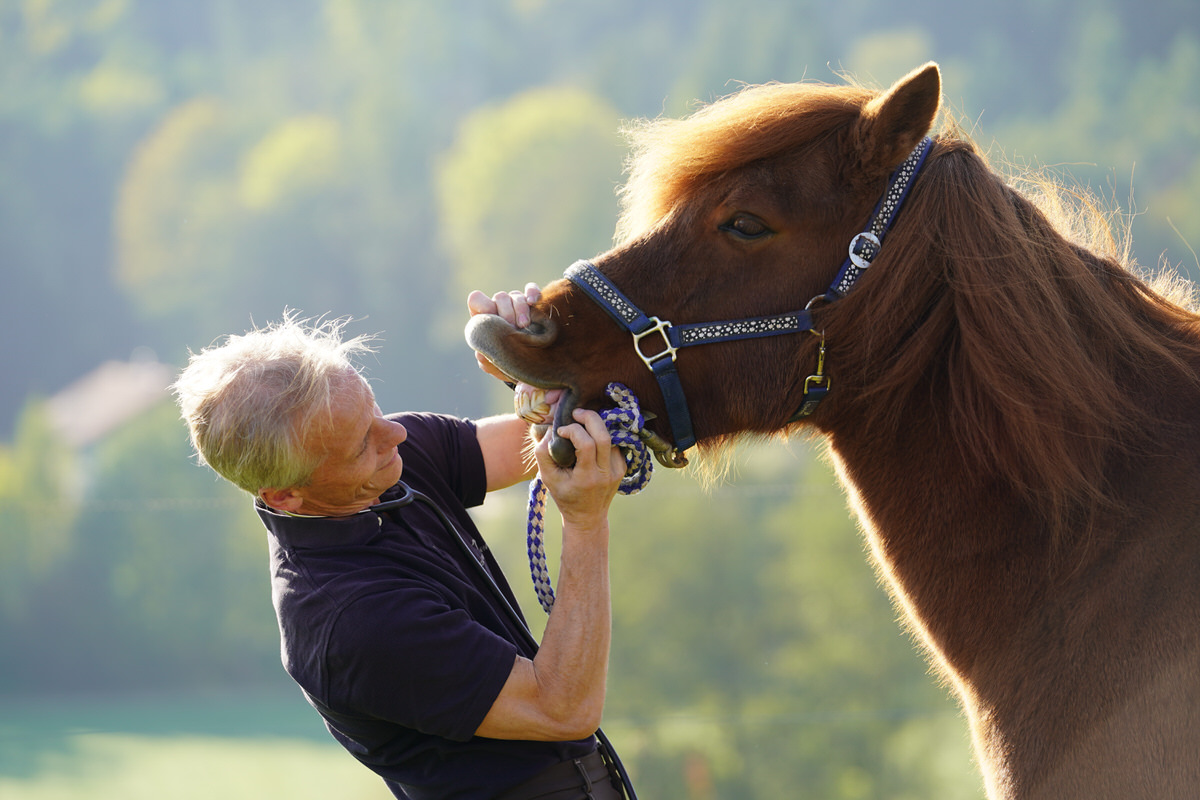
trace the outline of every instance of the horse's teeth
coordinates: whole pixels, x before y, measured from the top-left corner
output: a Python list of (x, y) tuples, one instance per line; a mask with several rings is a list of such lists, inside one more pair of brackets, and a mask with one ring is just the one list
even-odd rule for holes
[(517, 415), (527, 421), (535, 424), (546, 423), (552, 407), (545, 400), (545, 390), (533, 388), (519, 390), (514, 395), (514, 405)]

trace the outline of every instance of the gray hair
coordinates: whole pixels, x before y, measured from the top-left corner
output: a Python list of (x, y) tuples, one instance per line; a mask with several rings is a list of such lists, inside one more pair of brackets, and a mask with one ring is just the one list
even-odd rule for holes
[(297, 320), (294, 313), (286, 311), (281, 322), (237, 336), (229, 336), (225, 342), (191, 354), (189, 364), (172, 387), (200, 461), (237, 486), (255, 495), (263, 488), (290, 488), (306, 485), (323, 456), (307, 448), (304, 440), (316, 416), (330, 409), (333, 396), (346, 380), (359, 377), (352, 357), (373, 350), (371, 336), (360, 336), (344, 341), (342, 335), (347, 320)]

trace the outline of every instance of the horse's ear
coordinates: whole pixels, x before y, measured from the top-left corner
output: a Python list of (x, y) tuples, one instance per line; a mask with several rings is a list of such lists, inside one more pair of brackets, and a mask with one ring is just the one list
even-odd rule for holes
[(938, 65), (932, 61), (912, 71), (886, 91), (865, 105), (855, 126), (853, 141), (863, 168), (868, 172), (889, 171), (901, 163), (930, 130), (939, 110), (941, 98), (941, 80)]

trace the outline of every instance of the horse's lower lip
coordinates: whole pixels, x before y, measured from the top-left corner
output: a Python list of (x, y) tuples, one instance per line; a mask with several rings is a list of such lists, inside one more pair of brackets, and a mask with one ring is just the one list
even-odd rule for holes
[(573, 467), (575, 463), (575, 450), (570, 441), (557, 435), (557, 429), (573, 422), (573, 412), (578, 404), (578, 391), (568, 386), (553, 411), (553, 427), (550, 432), (551, 440), (549, 447), (549, 452), (555, 463), (562, 467), (567, 468)]
[[(570, 441), (559, 436), (557, 432), (561, 427), (573, 422), (573, 411), (578, 405), (578, 392), (570, 387), (553, 387), (560, 392), (547, 416), (537, 422), (531, 421), (531, 433), (536, 441), (540, 441), (549, 433), (551, 438), (549, 448), (552, 459), (561, 467), (570, 468), (575, 464), (574, 448)], [(518, 405), (518, 414), (523, 406)]]

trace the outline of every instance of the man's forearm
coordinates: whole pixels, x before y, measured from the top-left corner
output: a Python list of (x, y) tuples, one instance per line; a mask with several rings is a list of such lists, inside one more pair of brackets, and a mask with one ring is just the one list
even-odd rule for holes
[(611, 619), (608, 562), (608, 509), (624, 473), (625, 463), (620, 451), (614, 447), (598, 413), (577, 408), (574, 423), (558, 430), (576, 448), (576, 465), (568, 470), (552, 462), (546, 437), (536, 447), (536, 458), (544, 481), (562, 516), (563, 545), (557, 597), (538, 653), (533, 661), (517, 656), (509, 679), (476, 733), (489, 737), (556, 740), (577, 739), (590, 735), (598, 727), (604, 703), (611, 631)]
[(539, 687), (545, 692), (547, 712), (562, 721), (577, 724), (582, 735), (590, 734), (599, 724), (604, 704), (611, 635), (611, 606), (608, 561), (608, 529), (606, 520), (600, 520), (595, 529), (584, 532), (573, 531), (564, 526), (563, 547), (556, 598), (534, 666)]
[(517, 656), (509, 678), (476, 734), (488, 738), (561, 741), (585, 738), (598, 728), (604, 702), (611, 631), (607, 523), (603, 521), (589, 531), (564, 521), (564, 541), (556, 600), (535, 660)]

